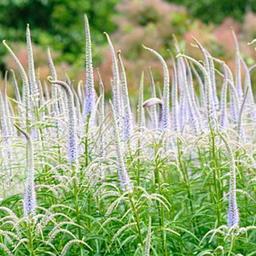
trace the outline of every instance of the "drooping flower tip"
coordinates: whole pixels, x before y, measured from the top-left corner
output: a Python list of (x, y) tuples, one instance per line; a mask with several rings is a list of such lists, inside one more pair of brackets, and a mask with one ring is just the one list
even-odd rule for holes
[(163, 103), (163, 101), (158, 98), (151, 98), (149, 99), (145, 101), (144, 100), (143, 107), (147, 107), (145, 108), (150, 107), (154, 105), (158, 105), (156, 104), (162, 105)]

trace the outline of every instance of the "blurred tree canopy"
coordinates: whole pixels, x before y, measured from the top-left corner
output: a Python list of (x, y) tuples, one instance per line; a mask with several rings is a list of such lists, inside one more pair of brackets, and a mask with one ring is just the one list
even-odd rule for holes
[[(32, 31), (33, 42), (42, 46), (49, 46), (62, 53), (61, 59), (68, 62), (73, 63), (77, 61), (77, 56), (84, 52), (84, 43), (83, 14), (87, 14), (89, 19), (93, 36), (93, 41), (98, 44), (101, 44), (105, 38), (102, 32), (105, 31), (111, 32), (116, 28), (112, 21), (112, 17), (114, 13), (114, 7), (118, 0), (97, 1), (93, 0), (76, 0), (74, 1), (66, 0), (0, 0), (0, 22), (1, 40), (5, 39), (9, 42), (25, 41), (25, 34), (26, 24), (29, 23)], [(0, 55), (2, 55), (4, 50), (1, 46)]]
[[(82, 67), (84, 59), (83, 55), (84, 47), (83, 13), (87, 13), (89, 19), (93, 36), (93, 43), (98, 46), (94, 49), (94, 61), (98, 61), (100, 46), (107, 42), (102, 32), (106, 31), (110, 33), (116, 30), (117, 26), (114, 20), (116, 13), (116, 5), (123, 0), (1, 0), (0, 3), (0, 40), (6, 39), (10, 43), (25, 42), (25, 32), (26, 24), (29, 23), (32, 31), (33, 42), (41, 46), (50, 46), (55, 51), (60, 53), (59, 60), (70, 63), (74, 66)], [(164, 0), (167, 2), (185, 6), (192, 17), (195, 17), (207, 23), (211, 22), (216, 23), (220, 23), (225, 17), (230, 16), (241, 21), (246, 11), (256, 11), (256, 0), (199, 0), (195, 1), (187, 0)], [(4, 55), (5, 51), (4, 47), (0, 47), (0, 58)], [(0, 60), (1, 69), (5, 68)]]
[(195, 1), (187, 0), (167, 0), (168, 2), (186, 6), (189, 13), (193, 16), (198, 18), (207, 23), (222, 23), (223, 19), (229, 16), (239, 21), (242, 21), (244, 16), (245, 12), (250, 11), (256, 12), (256, 0), (199, 0)]

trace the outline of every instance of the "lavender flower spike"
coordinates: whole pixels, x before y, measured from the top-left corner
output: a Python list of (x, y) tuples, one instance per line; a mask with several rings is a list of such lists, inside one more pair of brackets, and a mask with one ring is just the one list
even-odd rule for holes
[(124, 191), (130, 193), (132, 193), (133, 189), (133, 186), (127, 171), (125, 164), (121, 147), (121, 141), (118, 127), (116, 115), (112, 103), (110, 103), (111, 105), (112, 113), (113, 115), (114, 131), (115, 136), (116, 140), (117, 162), (118, 160), (118, 174), (120, 182), (121, 188)]
[(169, 125), (169, 102), (170, 98), (169, 91), (169, 73), (167, 65), (165, 61), (161, 55), (159, 53), (152, 49), (145, 46), (142, 46), (147, 50), (148, 50), (154, 54), (160, 61), (162, 65), (164, 76), (163, 95), (163, 101), (162, 118), (160, 124), (160, 128), (162, 131), (168, 129)]
[(112, 57), (112, 67), (113, 79), (111, 83), (112, 90), (113, 106), (116, 112), (117, 116), (117, 122), (119, 128), (120, 126), (120, 117), (122, 117), (123, 108), (122, 107), (121, 97), (120, 78), (119, 70), (118, 65), (118, 60), (116, 56), (115, 50), (111, 40), (108, 34), (106, 32), (104, 33), (107, 39), (110, 49)]
[(27, 48), (28, 60), (28, 75), (30, 91), (32, 96), (34, 96), (31, 98), (35, 101), (33, 103), (37, 106), (39, 98), (39, 91), (38, 84), (36, 80), (35, 69), (34, 64), (33, 51), (32, 47), (31, 36), (30, 31), (29, 24), (27, 24), (26, 35)]
[(140, 129), (145, 126), (145, 114), (143, 106), (144, 98), (144, 72), (142, 72), (140, 81), (139, 92), (138, 102), (137, 109), (138, 114), (137, 118), (137, 122), (138, 126)]
[[(24, 92), (23, 99), (25, 105), (26, 111), (26, 121), (27, 123), (29, 118), (29, 117), (31, 113), (30, 112), (31, 108), (31, 104), (29, 88), (29, 81), (26, 73), (24, 69), (24, 68), (15, 54), (12, 50), (7, 44), (4, 39), (3, 43), (4, 45), (7, 49), (9, 53), (10, 53), (18, 68), (22, 79), (23, 87)], [(26, 122), (26, 126), (28, 126), (28, 125)]]
[(62, 81), (57, 80), (53, 80), (49, 77), (48, 79), (50, 83), (60, 85), (64, 90), (67, 96), (68, 114), (68, 146), (67, 144), (68, 150), (68, 162), (71, 164), (77, 164), (78, 152), (77, 134), (76, 125), (74, 104), (74, 100), (72, 91), (68, 84)]
[(241, 57), (239, 48), (239, 44), (235, 33), (232, 29), (232, 35), (234, 40), (235, 46), (235, 80), (236, 88), (239, 100), (239, 102), (241, 102), (243, 97), (242, 83), (241, 80)]
[[(56, 118), (59, 114), (59, 98), (58, 100), (59, 95), (58, 91), (58, 86), (54, 85), (53, 84), (51, 91), (52, 98), (54, 99), (53, 107), (53, 114)], [(51, 54), (50, 48), (47, 49), (48, 64), (51, 76), (54, 80), (57, 80), (57, 73), (54, 64)], [(58, 125), (58, 122), (55, 123)]]
[(118, 58), (120, 65), (121, 69), (120, 80), (121, 88), (122, 106), (123, 110), (121, 111), (123, 115), (122, 120), (123, 121), (122, 128), (122, 139), (126, 140), (129, 139), (132, 133), (133, 127), (133, 119), (132, 114), (129, 97), (127, 82), (125, 68), (122, 59), (121, 55), (121, 51), (118, 51)]
[(236, 193), (236, 173), (235, 168), (236, 168), (234, 163), (232, 163), (230, 173), (229, 191), (228, 214), (227, 218), (228, 226), (229, 227), (234, 227), (239, 226), (239, 212), (237, 204)]
[(221, 133), (219, 134), (227, 149), (231, 164), (230, 167), (230, 172), (229, 189), (228, 208), (227, 219), (227, 223), (229, 228), (239, 227), (239, 210), (237, 205), (236, 190), (236, 167), (234, 157), (231, 149), (228, 143)]
[(220, 128), (221, 130), (226, 129), (228, 125), (227, 110), (227, 93), (228, 75), (227, 70), (226, 70), (224, 65), (223, 64), (224, 68), (224, 75), (222, 88), (221, 93), (220, 110)]
[[(156, 92), (155, 83), (151, 68), (149, 70), (150, 79), (151, 95), (152, 98), (156, 98)], [(154, 129), (158, 129), (158, 121), (157, 106), (153, 106), (152, 109), (152, 117), (153, 121)]]
[(15, 124), (15, 126), (25, 137), (27, 141), (27, 155), (26, 164), (27, 174), (25, 186), (24, 195), (23, 205), (24, 209), (24, 216), (26, 217), (35, 214), (36, 202), (36, 196), (34, 180), (34, 168), (33, 151), (33, 147), (32, 142), (30, 137), (27, 133), (17, 126)]
[(84, 105), (83, 113), (83, 117), (86, 117), (92, 113), (95, 105), (95, 101), (94, 82), (93, 68), (92, 59), (91, 40), (89, 23), (86, 15), (84, 16), (85, 22), (85, 26), (86, 46), (85, 50), (86, 64), (86, 89)]

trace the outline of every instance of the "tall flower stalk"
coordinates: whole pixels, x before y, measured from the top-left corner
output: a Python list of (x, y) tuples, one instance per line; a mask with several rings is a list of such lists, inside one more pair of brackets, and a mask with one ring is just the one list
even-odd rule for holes
[(31, 100), (33, 100), (34, 107), (36, 107), (38, 105), (39, 93), (38, 82), (37, 84), (35, 72), (34, 61), (32, 45), (30, 29), (29, 24), (27, 25), (26, 36), (27, 49), (28, 61), (28, 75), (30, 91), (31, 96)]
[(111, 40), (108, 34), (106, 33), (104, 33), (107, 39), (110, 49), (112, 57), (112, 70), (113, 76), (111, 84), (112, 90), (112, 97), (113, 105), (115, 112), (115, 113), (117, 120), (118, 127), (121, 128), (120, 125), (121, 125), (120, 121), (121, 117), (122, 119), (123, 113), (122, 103), (121, 94), (120, 77), (118, 65), (118, 60), (116, 56), (115, 50)]
[(85, 37), (86, 45), (85, 49), (86, 67), (86, 80), (85, 89), (86, 89), (84, 102), (83, 117), (85, 118), (89, 115), (94, 111), (95, 104), (95, 100), (94, 81), (93, 66), (92, 57), (91, 40), (90, 29), (88, 19), (86, 15), (84, 16), (85, 24)]
[(25, 124), (27, 133), (28, 132), (30, 132), (29, 126), (31, 119), (31, 102), (29, 85), (29, 81), (26, 73), (24, 69), (24, 68), (15, 54), (5, 41), (4, 39), (3, 43), (6, 48), (11, 55), (15, 62), (15, 63), (17, 66), (20, 73), (23, 85), (23, 96), (22, 94), (23, 99), (23, 103), (25, 106), (25, 118), (26, 122)]
[(34, 179), (34, 158), (33, 153), (34, 155), (32, 141), (30, 137), (27, 133), (17, 126), (15, 125), (16, 128), (25, 136), (27, 143), (27, 147), (26, 168), (26, 179), (24, 192), (23, 207), (24, 211), (24, 215), (25, 217), (32, 216), (35, 214), (36, 204), (36, 195)]
[[(149, 69), (150, 81), (151, 97), (154, 98), (158, 97), (156, 95), (156, 88), (154, 79), (151, 68)], [(152, 106), (152, 115), (153, 125), (154, 129), (158, 129), (158, 121), (157, 106), (153, 105), (155, 106)]]
[(159, 125), (160, 129), (161, 130), (163, 131), (169, 128), (169, 114), (170, 110), (169, 103), (170, 98), (169, 91), (169, 82), (170, 78), (169, 77), (169, 73), (167, 65), (162, 56), (156, 51), (155, 50), (145, 46), (143, 46), (144, 48), (152, 53), (160, 60), (163, 70), (164, 81), (163, 82), (163, 102), (162, 117)]
[(229, 183), (229, 188), (228, 203), (227, 222), (229, 228), (239, 227), (239, 211), (237, 203), (236, 190), (236, 166), (235, 161), (232, 150), (231, 149), (227, 141), (222, 134), (219, 134), (221, 139), (224, 143), (227, 150), (230, 161)]
[(118, 59), (120, 64), (121, 70), (120, 78), (121, 90), (122, 106), (123, 110), (122, 117), (122, 139), (125, 140), (129, 139), (132, 133), (133, 127), (133, 120), (129, 97), (127, 81), (126, 76), (125, 68), (122, 60), (121, 53), (119, 50), (118, 55)]
[(113, 119), (114, 128), (114, 132), (116, 143), (117, 162), (118, 174), (119, 179), (121, 188), (123, 191), (131, 193), (133, 190), (133, 186), (126, 168), (123, 155), (120, 136), (117, 121), (117, 119), (113, 105), (110, 102), (111, 106)]
[(56, 80), (52, 80), (52, 78), (48, 78), (49, 82), (52, 84), (56, 84), (60, 86), (63, 88), (67, 96), (68, 114), (68, 137), (67, 150), (67, 154), (68, 162), (71, 164), (76, 164), (78, 159), (78, 150), (77, 135), (77, 131), (76, 127), (77, 127), (75, 111), (74, 106), (74, 100), (72, 91), (68, 84), (62, 81)]

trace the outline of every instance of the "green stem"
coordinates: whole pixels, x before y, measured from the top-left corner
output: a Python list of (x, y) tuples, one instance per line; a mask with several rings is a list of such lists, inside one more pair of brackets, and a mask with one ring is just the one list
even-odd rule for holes
[(136, 224), (138, 234), (139, 238), (141, 244), (143, 244), (142, 233), (141, 234), (140, 223), (140, 219), (134, 203), (133, 198), (131, 194), (129, 194), (128, 197), (130, 202), (134, 217)]
[[(178, 156), (178, 164), (182, 174), (186, 188), (187, 192), (187, 196), (189, 201), (189, 206), (190, 216), (194, 217), (193, 216), (194, 209), (193, 204), (193, 200), (191, 191), (189, 178), (188, 174), (187, 169), (183, 164), (184, 161), (182, 161), (182, 155), (181, 142), (178, 138), (177, 140)], [(192, 224), (192, 226), (195, 232), (196, 226), (192, 218), (191, 222)]]
[(235, 237), (232, 233), (231, 237), (231, 241), (229, 251), (227, 256), (231, 256), (232, 251), (234, 246), (235, 241)]
[(213, 129), (210, 130), (211, 137), (210, 135), (211, 143), (211, 150), (213, 162), (213, 166), (212, 167), (213, 171), (213, 175), (214, 197), (214, 201), (216, 209), (217, 222), (217, 226), (219, 226), (221, 221), (220, 203), (221, 198), (220, 193), (221, 188), (220, 187), (220, 177), (218, 165), (218, 161), (216, 151), (215, 135)]
[(30, 256), (34, 256), (36, 255), (34, 250), (33, 239), (33, 235), (32, 231), (33, 233), (32, 222), (33, 221), (29, 216), (28, 231), (28, 248), (29, 254)]
[[(159, 224), (161, 231), (162, 229), (161, 235), (162, 245), (164, 253), (164, 256), (166, 256), (168, 255), (167, 251), (166, 236), (164, 229), (164, 213), (163, 208), (160, 204), (158, 200), (157, 203), (157, 207), (159, 219)], [(155, 164), (154, 173), (155, 181), (154, 181), (158, 191), (157, 191), (161, 196), (161, 185), (159, 171), (159, 160), (157, 150), (158, 147), (155, 147)]]
[(141, 145), (140, 136), (138, 139), (138, 144), (137, 159), (138, 157), (136, 172), (136, 178), (137, 186), (140, 186), (140, 165), (141, 167), (140, 162), (140, 153), (141, 155), (140, 149)]
[[(76, 217), (76, 221), (79, 226), (80, 226), (81, 222), (80, 217), (80, 212), (81, 212), (79, 204), (79, 187), (80, 187), (78, 183), (77, 185), (77, 179), (74, 179), (74, 188), (75, 208), (74, 206)], [(81, 240), (82, 240), (82, 234), (81, 229), (82, 228), (78, 227), (78, 239)], [(83, 254), (83, 250), (81, 245), (80, 250), (80, 255), (82, 256)], [(74, 175), (75, 175), (75, 171), (73, 170), (74, 171)]]

